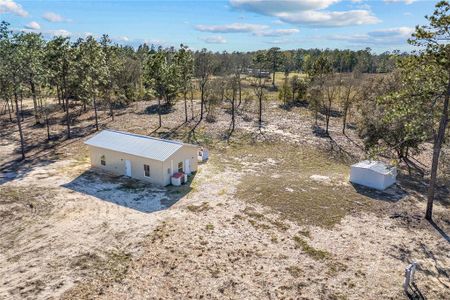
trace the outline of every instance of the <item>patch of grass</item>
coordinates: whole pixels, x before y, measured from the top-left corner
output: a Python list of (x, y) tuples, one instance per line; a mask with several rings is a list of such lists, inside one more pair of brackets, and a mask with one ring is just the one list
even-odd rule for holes
[(85, 279), (79, 284), (62, 295), (61, 299), (91, 299), (96, 298), (96, 295), (102, 295), (104, 287), (110, 285), (114, 282), (119, 283), (124, 279), (128, 272), (129, 266), (131, 262), (131, 256), (130, 254), (120, 250), (112, 250), (114, 251), (109, 251), (100, 256), (99, 254), (90, 252), (84, 253), (75, 258), (71, 263), (71, 267), (77, 270), (83, 274)]
[(309, 230), (302, 230), (298, 232), (299, 234), (308, 238), (311, 238), (311, 235)]
[(327, 274), (331, 276), (335, 276), (337, 273), (346, 271), (347, 269), (347, 265), (337, 261), (332, 261), (328, 263), (328, 267), (329, 269), (327, 273)]
[(295, 278), (299, 278), (301, 276), (302, 272), (302, 271), (299, 267), (295, 266), (290, 266), (285, 269), (290, 273), (291, 276)]
[(243, 211), (243, 213), (250, 217), (257, 219), (260, 219), (258, 220), (265, 218), (264, 215), (256, 211), (254, 208), (250, 207), (246, 207)]
[(214, 225), (210, 224), (207, 224), (205, 227), (207, 231), (213, 231), (214, 229)]
[(300, 248), (303, 252), (312, 258), (316, 260), (322, 260), (326, 259), (331, 258), (331, 253), (330, 253), (326, 251), (317, 249), (309, 245), (305, 240), (298, 236), (294, 236), (293, 239), (295, 242), (296, 246)]
[(203, 202), (202, 204), (198, 205), (188, 205), (187, 208), (189, 211), (194, 212), (201, 212), (206, 211), (210, 209), (212, 209), (211, 208), (207, 202)]
[(276, 235), (272, 235), (271, 238), (271, 242), (274, 243), (278, 243), (278, 239)]
[[(283, 218), (287, 218), (300, 224), (310, 224), (330, 228), (341, 221), (343, 217), (352, 212), (370, 209), (374, 205), (374, 201), (370, 198), (357, 192), (348, 182), (349, 165), (342, 158), (316, 149), (312, 149), (305, 146), (295, 146), (287, 144), (264, 142), (266, 143), (245, 144), (235, 147), (228, 147), (224, 152), (223, 164), (232, 168), (251, 171), (248, 175), (244, 175), (238, 185), (236, 195), (239, 199), (250, 202), (255, 202), (271, 208), (281, 214)], [(317, 182), (310, 178), (313, 175), (329, 176), (331, 182)], [(258, 218), (257, 213), (250, 210), (245, 210), (246, 215)], [(296, 187), (291, 190), (286, 190), (285, 186)]]
[(252, 219), (250, 219), (248, 220), (251, 225), (255, 228), (258, 229), (260, 229), (267, 230), (272, 228), (268, 225), (264, 223), (258, 222)]
[(270, 220), (270, 223), (279, 229), (283, 231), (285, 231), (289, 229), (290, 228), (289, 224), (283, 222), (279, 220)]
[(226, 194), (227, 192), (225, 188), (223, 189), (222, 189), (218, 192), (218, 196), (222, 196)]

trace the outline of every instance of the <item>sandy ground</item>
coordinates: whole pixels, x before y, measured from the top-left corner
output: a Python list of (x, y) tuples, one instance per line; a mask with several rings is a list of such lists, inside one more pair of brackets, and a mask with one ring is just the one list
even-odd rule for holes
[[(187, 191), (179, 193), (171, 189), (142, 185), (126, 179), (90, 172), (88, 161), (61, 157), (0, 173), (0, 186), (3, 192), (21, 191), (32, 193), (29, 200), (24, 193), (16, 202), (1, 202), (1, 215), (4, 220), (0, 230), (0, 298), (11, 299), (187, 299), (381, 299), (399, 299), (407, 297), (402, 293), (403, 269), (413, 261), (418, 261), (417, 287), (427, 299), (446, 299), (450, 286), (450, 242), (443, 236), (450, 231), (447, 206), (436, 204), (435, 211), (442, 234), (422, 219), (425, 202), (413, 196), (391, 204), (379, 212), (349, 212), (333, 229), (289, 221), (272, 209), (237, 198), (237, 188), (243, 177), (257, 172), (259, 166), (244, 162), (240, 170), (223, 168), (215, 158), (201, 166)], [(295, 121), (290, 129), (286, 117), (276, 125), (270, 121), (266, 127), (266, 138), (279, 135), (281, 140), (316, 145), (319, 137), (304, 138), (309, 126)], [(0, 144), (1, 161), (7, 161), (13, 154), (13, 139)], [(319, 186), (335, 184), (318, 175), (313, 178)], [(77, 152), (81, 145), (78, 141), (76, 146), (67, 146), (64, 151)], [(339, 142), (341, 137), (335, 139), (344, 151), (352, 142)], [(249, 129), (251, 125), (241, 120), (240, 127)], [(269, 166), (275, 162), (269, 158), (264, 163)], [(223, 155), (211, 151), (212, 158)], [(224, 123), (210, 125), (224, 128)]]

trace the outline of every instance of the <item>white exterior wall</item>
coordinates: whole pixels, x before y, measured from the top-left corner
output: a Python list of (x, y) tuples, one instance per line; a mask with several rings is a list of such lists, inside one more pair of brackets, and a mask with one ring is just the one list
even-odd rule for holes
[[(160, 185), (164, 185), (164, 182), (162, 174), (163, 168), (163, 162), (119, 152), (109, 150), (91, 146), (88, 146), (90, 154), (91, 164), (94, 167), (116, 175), (125, 175), (125, 161), (129, 160), (131, 164), (131, 177), (137, 179)], [(144, 176), (144, 164), (150, 165), (150, 177)], [(101, 165), (101, 155), (105, 155), (106, 164), (105, 166)]]
[[(165, 161), (163, 165), (164, 171), (164, 179), (165, 185), (170, 184), (172, 175), (178, 172), (178, 163), (183, 161), (183, 166), (185, 171), (185, 160), (189, 159), (190, 165), (190, 171), (193, 172), (197, 171), (198, 163), (197, 159), (198, 151), (198, 147), (188, 145), (184, 145), (181, 149), (172, 155)], [(168, 169), (171, 169), (169, 174)]]
[[(197, 147), (185, 145), (164, 161), (164, 162), (136, 156), (125, 153), (114, 151), (92, 146), (88, 146), (90, 154), (91, 163), (92, 167), (97, 168), (116, 175), (125, 175), (125, 161), (128, 160), (131, 162), (131, 177), (137, 179), (155, 184), (164, 186), (170, 184), (172, 175), (177, 172), (177, 163), (183, 161), (184, 165), (186, 159), (189, 159), (191, 172), (197, 171)], [(144, 176), (144, 164), (150, 165), (150, 177)], [(101, 165), (101, 155), (105, 155), (106, 164), (105, 166)], [(168, 168), (171, 168), (171, 174), (168, 173)]]
[(396, 173), (394, 172), (391, 174), (382, 174), (369, 169), (356, 167), (351, 166), (351, 170), (350, 179), (351, 182), (365, 186), (379, 190), (384, 190), (396, 182)]

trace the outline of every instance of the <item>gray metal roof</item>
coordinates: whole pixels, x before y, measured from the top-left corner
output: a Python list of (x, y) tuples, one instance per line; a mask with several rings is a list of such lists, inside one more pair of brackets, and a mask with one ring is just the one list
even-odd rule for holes
[(360, 162), (353, 165), (351, 166), (354, 167), (368, 169), (372, 170), (378, 173), (385, 174), (389, 174), (393, 169), (393, 167), (391, 167), (380, 161), (365, 160)]
[(133, 155), (143, 157), (160, 161), (164, 161), (174, 153), (185, 145), (190, 146), (194, 145), (185, 144), (180, 142), (155, 138), (131, 133), (111, 130), (104, 130), (87, 140), (85, 144), (92, 146)]

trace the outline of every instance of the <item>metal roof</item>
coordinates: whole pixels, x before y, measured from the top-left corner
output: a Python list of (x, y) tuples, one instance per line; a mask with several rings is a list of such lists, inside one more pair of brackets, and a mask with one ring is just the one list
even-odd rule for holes
[(171, 156), (171, 155), (184, 146), (192, 146), (194, 145), (185, 144), (180, 142), (155, 138), (147, 136), (125, 132), (110, 130), (104, 130), (84, 142), (87, 145), (124, 153), (156, 160), (160, 161), (164, 161)]
[(360, 162), (353, 165), (351, 166), (354, 167), (368, 169), (372, 170), (378, 173), (385, 174), (390, 174), (393, 169), (393, 167), (391, 167), (380, 161), (365, 160)]

